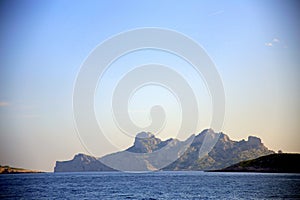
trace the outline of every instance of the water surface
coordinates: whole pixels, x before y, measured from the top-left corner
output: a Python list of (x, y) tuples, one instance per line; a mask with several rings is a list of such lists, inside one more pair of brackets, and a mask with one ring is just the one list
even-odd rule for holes
[(54, 173), (32, 174), (16, 174), (0, 175), (0, 199), (146, 199), (238, 199), (300, 199), (300, 174), (278, 174), (256, 173), (244, 173), (192, 172), (166, 172), (144, 173), (104, 172), (87, 172), (85, 173)]

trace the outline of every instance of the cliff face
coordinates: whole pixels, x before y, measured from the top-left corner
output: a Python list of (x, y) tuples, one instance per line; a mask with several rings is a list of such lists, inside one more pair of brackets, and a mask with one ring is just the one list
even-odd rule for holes
[[(185, 141), (180, 141), (176, 139), (169, 139), (165, 141), (162, 141), (154, 136), (153, 134), (144, 132), (138, 134), (134, 141), (134, 145), (127, 149), (127, 150), (107, 155), (101, 158), (97, 158), (81, 154), (75, 156), (73, 160), (60, 162), (61, 161), (56, 162), (55, 172), (80, 171), (111, 171), (115, 169), (126, 171), (171, 170), (169, 171), (179, 170), (205, 170), (220, 169), (229, 166), (238, 162), (274, 153), (274, 152), (265, 147), (259, 138), (253, 136), (249, 136), (247, 141), (243, 140), (239, 141), (232, 141), (225, 133), (216, 133), (211, 129), (206, 129), (196, 136), (192, 136)], [(216, 142), (212, 149), (205, 149), (206, 141), (208, 138), (212, 139)]]
[(97, 158), (90, 156), (82, 154), (76, 154), (73, 159), (68, 161), (57, 161), (54, 170), (54, 172), (74, 172), (93, 171), (114, 171), (112, 168), (108, 167), (99, 161)]
[(167, 144), (173, 140), (174, 139), (170, 139), (166, 141), (162, 141), (158, 138), (157, 138), (152, 134), (148, 132), (142, 132), (138, 134), (137, 135), (135, 139), (134, 144), (134, 145), (126, 150), (126, 151), (130, 152), (139, 153), (151, 153), (160, 149), (167, 145)]
[(223, 133), (220, 133), (219, 138), (217, 142), (211, 151), (199, 158), (199, 156), (203, 142), (204, 136), (207, 134), (213, 135), (217, 134), (210, 129), (202, 131), (199, 135), (197, 135), (193, 142), (184, 154), (177, 160), (175, 162), (164, 168), (164, 170), (201, 170), (220, 169), (244, 160), (253, 159), (264, 155), (273, 154), (274, 152), (265, 147), (259, 138), (253, 136), (249, 136), (247, 141), (244, 140), (240, 141), (234, 141), (230, 140), (228, 136)]

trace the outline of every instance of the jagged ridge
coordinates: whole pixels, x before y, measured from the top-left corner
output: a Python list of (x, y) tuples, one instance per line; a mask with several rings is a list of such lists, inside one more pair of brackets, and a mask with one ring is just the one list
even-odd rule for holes
[(265, 147), (259, 138), (253, 136), (249, 136), (247, 141), (243, 140), (239, 141), (232, 141), (225, 133), (220, 133), (219, 138), (217, 142), (211, 151), (207, 154), (199, 158), (199, 152), (205, 136), (207, 134), (213, 135), (217, 134), (212, 129), (208, 129), (203, 131), (198, 135), (195, 138), (193, 142), (184, 154), (177, 160), (175, 162), (164, 168), (164, 170), (199, 170), (220, 169), (244, 160), (253, 159), (257, 157), (274, 153), (274, 152)]
[[(127, 171), (167, 170), (171, 171), (178, 170), (207, 170), (220, 169), (242, 161), (247, 160), (274, 153), (274, 152), (265, 147), (259, 138), (253, 136), (249, 136), (247, 141), (243, 140), (239, 141), (232, 141), (225, 133), (216, 133), (211, 129), (206, 129), (196, 136), (192, 136), (185, 141), (180, 141), (176, 139), (170, 139), (163, 141), (148, 132), (139, 133), (135, 138), (134, 145), (123, 151), (110, 154), (100, 158), (89, 156), (82, 154), (76, 155), (73, 160), (67, 161), (57, 161), (54, 171), (56, 172), (71, 171), (112, 171), (116, 169)], [(205, 138), (216, 138), (218, 139), (213, 148), (206, 152), (201, 149), (204, 143)], [(162, 149), (163, 147), (165, 151), (158, 151)], [(162, 164), (166, 165), (161, 169)]]

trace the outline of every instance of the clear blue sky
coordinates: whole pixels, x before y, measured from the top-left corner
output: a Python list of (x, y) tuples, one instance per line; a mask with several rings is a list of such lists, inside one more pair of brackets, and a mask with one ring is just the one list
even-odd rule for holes
[[(132, 29), (146, 27), (158, 27), (170, 29), (180, 32), (192, 38), (204, 48), (216, 65), (224, 84), (226, 99), (226, 113), (223, 129), (232, 139), (241, 140), (252, 134), (260, 137), (267, 146), (276, 151), (281, 149), (285, 152), (300, 152), (299, 141), (300, 94), (299, 89), (300, 38), (299, 5), (296, 1), (260, 0), (248, 1), (78, 1), (13, 1), (1, 1), (0, 8), (0, 163), (14, 166), (46, 170), (52, 171), (56, 160), (70, 159), (76, 153), (85, 151), (77, 137), (74, 126), (72, 110), (72, 99), (73, 85), (82, 62), (97, 45), (115, 34)], [(144, 106), (138, 103), (138, 99), (147, 99), (147, 93), (140, 92), (133, 101), (137, 107), (132, 109), (139, 109)], [(148, 57), (168, 62), (168, 55), (161, 58), (157, 53), (143, 52)], [(210, 125), (204, 115), (203, 123), (199, 126), (199, 132)], [(170, 101), (175, 104), (170, 95), (165, 94), (160, 97), (163, 102)], [(138, 113), (132, 117), (141, 123), (148, 123)], [(107, 84), (118, 78), (108, 72)], [(128, 146), (133, 142), (131, 138), (119, 145)], [(104, 148), (99, 152), (99, 156), (112, 151)], [(176, 67), (179, 71), (186, 72), (184, 65)], [(148, 88), (148, 92), (155, 94), (155, 88)], [(202, 99), (208, 98), (206, 93)], [(149, 107), (149, 101), (144, 104)], [(118, 71), (118, 65), (114, 70)]]

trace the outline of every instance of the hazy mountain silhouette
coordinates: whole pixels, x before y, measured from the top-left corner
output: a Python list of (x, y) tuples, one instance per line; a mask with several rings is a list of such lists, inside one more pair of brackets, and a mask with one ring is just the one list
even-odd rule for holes
[[(206, 170), (221, 169), (244, 160), (254, 159), (264, 155), (273, 154), (274, 152), (265, 147), (259, 138), (253, 136), (249, 136), (247, 141), (243, 140), (239, 141), (232, 141), (225, 133), (216, 133), (211, 129), (206, 129), (197, 135), (193, 135), (183, 142), (176, 139), (170, 139), (163, 141), (148, 132), (140, 132), (136, 137), (133, 145), (126, 150), (114, 153), (98, 158), (82, 154), (78, 154), (71, 161), (57, 161), (54, 171), (57, 172), (94, 171), (111, 171), (115, 170), (130, 171), (169, 170), (167, 171), (184, 170)], [(210, 141), (215, 141), (212, 146)]]

